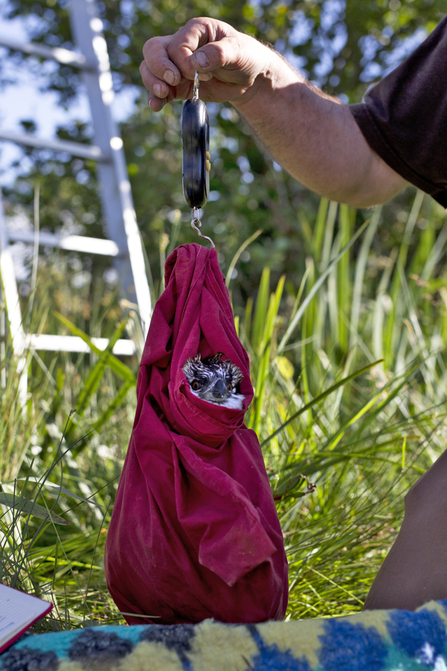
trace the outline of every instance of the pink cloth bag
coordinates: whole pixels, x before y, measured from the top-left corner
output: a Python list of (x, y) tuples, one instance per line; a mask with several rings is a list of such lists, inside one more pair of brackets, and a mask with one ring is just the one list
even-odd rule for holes
[[(287, 564), (281, 531), (257, 435), (244, 426), (244, 413), (252, 398), (248, 357), (236, 334), (229, 297), (215, 251), (196, 244), (178, 247), (167, 260), (165, 271), (166, 289), (156, 305), (142, 358), (138, 380), (136, 416), (106, 542), (105, 567), (108, 589), (121, 612), (146, 615), (148, 619), (125, 616), (128, 623), (195, 623), (207, 618), (234, 623), (282, 619), (285, 613), (288, 593)], [(186, 360), (200, 353), (202, 358), (222, 351), (244, 374), (240, 392), (246, 397), (244, 410), (229, 409), (208, 403), (192, 394), (182, 369)]]

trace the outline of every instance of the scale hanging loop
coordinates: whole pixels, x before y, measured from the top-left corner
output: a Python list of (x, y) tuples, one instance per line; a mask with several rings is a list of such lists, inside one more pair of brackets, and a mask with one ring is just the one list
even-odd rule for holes
[(199, 74), (197, 70), (195, 73), (193, 88), (192, 100), (198, 100), (199, 98), (199, 87), (200, 83), (199, 78)]

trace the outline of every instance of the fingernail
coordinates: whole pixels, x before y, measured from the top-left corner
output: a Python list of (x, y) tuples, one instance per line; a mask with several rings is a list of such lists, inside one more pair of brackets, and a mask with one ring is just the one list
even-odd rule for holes
[(170, 70), (166, 70), (163, 76), (164, 81), (168, 84), (171, 85), (173, 85), (175, 81), (175, 77), (174, 73)]
[(205, 68), (209, 66), (209, 62), (208, 58), (204, 52), (197, 52), (194, 54), (194, 58), (198, 64), (200, 68)]
[(153, 98), (150, 94), (147, 99), (147, 103), (150, 108), (152, 109), (152, 104)]
[(154, 93), (161, 98), (162, 96), (162, 88), (161, 84), (157, 83), (153, 86)]

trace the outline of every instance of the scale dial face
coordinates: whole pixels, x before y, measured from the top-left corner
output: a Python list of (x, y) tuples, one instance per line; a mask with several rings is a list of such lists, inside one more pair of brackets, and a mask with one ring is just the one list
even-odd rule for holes
[(201, 100), (193, 98), (184, 102), (182, 116), (183, 173), (183, 191), (186, 202), (193, 209), (200, 209), (206, 204), (209, 193), (209, 177), (210, 165), (209, 142), (210, 133), (208, 115), (205, 103)]

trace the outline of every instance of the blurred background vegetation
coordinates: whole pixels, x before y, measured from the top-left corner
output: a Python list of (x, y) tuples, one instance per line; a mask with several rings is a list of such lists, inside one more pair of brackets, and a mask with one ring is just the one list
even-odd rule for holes
[[(103, 22), (117, 91), (130, 87), (136, 97), (134, 111), (121, 127), (137, 213), (157, 293), (160, 274), (160, 247), (164, 248), (169, 236), (168, 254), (176, 244), (192, 241), (188, 210), (182, 196), (181, 173), (180, 102), (169, 105), (162, 114), (151, 113), (146, 104), (147, 94), (140, 81), (139, 70), (144, 42), (152, 36), (173, 33), (188, 19), (201, 15), (217, 17), (274, 45), (321, 87), (351, 103), (359, 102), (368, 86), (409, 53), (447, 10), (447, 0), (375, 1), (358, 3), (344, 0), (239, 2), (182, 1), (110, 0), (96, 3)], [(235, 303), (243, 305), (258, 284), (264, 265), (268, 264), (277, 277), (284, 272), (295, 287), (304, 271), (308, 244), (308, 231), (318, 206), (318, 198), (284, 173), (260, 150), (246, 125), (230, 105), (208, 105), (212, 123), (212, 157), (211, 198), (204, 214), (204, 225), (217, 244), (223, 270), (227, 268), (238, 246), (260, 227), (263, 233), (241, 257), (233, 290)], [(43, 231), (68, 230), (95, 236), (103, 233), (94, 162), (26, 148), (23, 175), (6, 195), (10, 212), (25, 211), (31, 221), (35, 182), (40, 183), (40, 224)], [(11, 0), (6, 4), (10, 17), (32, 15), (32, 40), (51, 46), (72, 48), (66, 0)], [(67, 105), (84, 92), (79, 74), (73, 67), (56, 65), (46, 70), (43, 86), (58, 93), (61, 105)], [(401, 239), (404, 223), (398, 215), (411, 197), (407, 192), (387, 210), (373, 245), (378, 255), (389, 250)], [(92, 132), (89, 123), (73, 123), (56, 131), (61, 139), (87, 141)], [(5, 58), (12, 58), (23, 67), (40, 68), (37, 59), (4, 50)], [(24, 120), (24, 130), (39, 133), (33, 120)], [(89, 258), (81, 258), (83, 272), (92, 273)], [(104, 269), (99, 266), (94, 282)], [(359, 213), (356, 226), (364, 219)]]
[[(322, 200), (293, 180), (258, 147), (249, 130), (231, 106), (210, 104), (212, 170), (210, 200), (204, 211), (203, 230), (215, 240), (222, 270), (226, 273), (242, 342), (250, 353), (256, 395), (246, 421), (260, 436), (285, 536), (291, 569), (290, 618), (324, 616), (358, 610), (401, 522), (404, 492), (445, 448), (447, 289), (445, 266), (446, 221), (443, 209), (411, 186), (385, 207), (359, 211)], [(1, 359), (0, 446), (3, 516), (1, 520), (1, 580), (51, 598), (57, 606), (50, 626), (61, 628), (120, 619), (107, 596), (102, 567), (104, 540), (133, 419), (137, 358), (119, 362), (110, 352), (81, 355), (28, 353), (30, 380), (26, 413), (20, 406), (17, 381), (21, 375), (5, 335)], [(143, 43), (152, 36), (174, 32), (190, 18), (201, 15), (219, 18), (274, 45), (321, 87), (348, 103), (359, 102), (368, 86), (401, 61), (437, 23), (447, 9), (447, 0), (387, 0), (359, 2), (336, 0), (238, 2), (107, 0), (97, 3), (110, 53), (116, 91), (129, 87), (135, 98), (134, 109), (121, 127), (137, 213), (150, 268), (154, 300), (161, 294), (164, 259), (177, 244), (195, 241), (181, 187), (180, 103), (174, 103), (157, 115), (148, 110), (138, 71)], [(75, 326), (91, 336), (118, 337), (121, 332), (135, 333), (133, 312), (119, 300), (116, 278), (106, 262), (43, 248), (39, 255), (37, 282), (32, 280), (33, 255), (22, 255), (24, 268), (20, 285), (24, 318), (37, 332), (67, 332)], [(17, 180), (4, 191), (7, 220), (33, 226), (37, 192), (40, 230), (104, 236), (94, 163), (45, 150), (23, 149), (25, 159), (16, 162)], [(72, 47), (66, 1), (10, 0), (3, 9), (8, 16), (33, 16), (32, 40), (51, 46)], [(58, 92), (60, 105), (68, 107), (84, 91), (77, 72), (68, 66), (55, 66), (45, 74), (46, 88)], [(57, 129), (58, 137), (81, 142), (91, 138), (90, 124), (80, 121)], [(6, 58), (39, 71), (39, 60), (4, 50), (0, 67)], [(22, 119), (25, 132), (39, 133), (33, 119)], [(251, 235), (254, 239), (232, 264), (235, 254)]]

